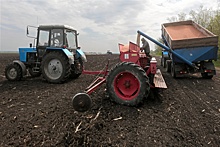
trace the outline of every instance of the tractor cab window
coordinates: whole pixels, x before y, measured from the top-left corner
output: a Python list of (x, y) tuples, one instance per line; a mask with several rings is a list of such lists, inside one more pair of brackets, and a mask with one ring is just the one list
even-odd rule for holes
[(66, 44), (67, 48), (72, 49), (77, 49), (76, 34), (76, 32), (74, 31), (68, 30), (67, 29), (65, 34), (66, 36)]
[(49, 30), (40, 30), (39, 33), (39, 37), (38, 46), (48, 46), (49, 40)]
[(64, 45), (63, 40), (63, 29), (53, 29), (51, 32), (51, 46), (56, 47), (62, 47)]

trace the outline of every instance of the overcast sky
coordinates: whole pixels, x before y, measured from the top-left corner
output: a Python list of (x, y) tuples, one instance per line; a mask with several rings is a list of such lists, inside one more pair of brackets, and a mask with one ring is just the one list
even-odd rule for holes
[[(192, 10), (199, 10), (199, 8), (202, 4), (205, 8), (217, 9), (220, 0), (1, 0), (1, 6), (0, 32), (1, 34), (0, 39), (1, 43), (0, 51), (16, 51), (20, 47), (27, 47), (34, 40), (26, 37), (26, 25), (32, 25), (36, 26), (44, 24), (65, 24), (74, 27), (79, 33), (79, 44), (83, 51), (92, 52), (106, 52), (108, 49), (114, 52), (118, 52), (118, 43), (127, 44), (129, 41), (136, 42), (136, 33), (138, 29), (156, 39), (161, 36), (161, 24), (166, 23), (167, 19), (180, 13), (183, 12), (187, 14)], [(150, 45), (153, 50), (154, 47), (153, 42)]]

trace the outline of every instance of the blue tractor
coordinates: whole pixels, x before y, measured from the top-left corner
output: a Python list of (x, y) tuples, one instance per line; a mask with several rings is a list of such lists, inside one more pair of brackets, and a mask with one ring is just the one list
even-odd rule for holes
[[(34, 37), (34, 45), (36, 41), (36, 46), (32, 47), (31, 43), (29, 48), (19, 48), (19, 60), (15, 60), (5, 68), (5, 74), (6, 78), (10, 81), (17, 81), (22, 79), (28, 72), (33, 77), (37, 77), (42, 75), (43, 78), (50, 83), (62, 83), (66, 81), (70, 77), (74, 78), (78, 78), (81, 74), (83, 70), (83, 62), (86, 62), (86, 57), (82, 50), (78, 47), (78, 43), (77, 38), (78, 34), (76, 30), (69, 26), (65, 25), (40, 25), (37, 29), (37, 37)], [(29, 28), (32, 26), (27, 26), (27, 36), (29, 36)]]

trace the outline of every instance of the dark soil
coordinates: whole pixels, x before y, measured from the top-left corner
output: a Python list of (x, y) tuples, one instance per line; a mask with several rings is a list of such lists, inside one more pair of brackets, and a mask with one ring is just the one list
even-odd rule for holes
[[(83, 92), (86, 87), (94, 80), (95, 76), (89, 75), (81, 75), (77, 80), (70, 80), (66, 83), (62, 84), (50, 84), (42, 80), (42, 78), (32, 78), (28, 76), (17, 82), (11, 82), (7, 81), (4, 75), (4, 69), (7, 64), (18, 58), (18, 54), (0, 54), (0, 146), (38, 146), (128, 146), (176, 146), (208, 146), (215, 147), (220, 146), (220, 81), (219, 70), (217, 70), (217, 75), (211, 80), (202, 79), (199, 75), (193, 75), (177, 79), (173, 79), (170, 74), (161, 69), (168, 87), (168, 89), (155, 91), (157, 97), (146, 99), (140, 107), (129, 107), (116, 104), (107, 98), (105, 92), (105, 85), (101, 86), (97, 91), (92, 94), (93, 104), (92, 109), (84, 113), (80, 113), (73, 110), (71, 102), (72, 97), (79, 92)], [(91, 70), (98, 70), (103, 69), (108, 60), (108, 56), (104, 55), (90, 55), (86, 64), (86, 69)], [(118, 55), (113, 55), (109, 57), (110, 59), (110, 67), (119, 62)]]

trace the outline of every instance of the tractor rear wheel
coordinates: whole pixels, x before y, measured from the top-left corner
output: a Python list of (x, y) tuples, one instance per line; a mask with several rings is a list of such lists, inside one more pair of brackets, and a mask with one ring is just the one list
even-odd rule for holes
[(62, 83), (66, 81), (70, 74), (70, 65), (68, 59), (62, 52), (57, 51), (53, 51), (48, 53), (43, 57), (41, 68), (42, 74), (44, 79), (45, 78), (48, 82), (53, 83)]
[(21, 67), (17, 64), (15, 63), (11, 63), (13, 64), (8, 64), (10, 65), (6, 66), (5, 70), (5, 74), (6, 78), (10, 81), (17, 81), (21, 80), (22, 76), (22, 71)]
[(117, 64), (109, 73), (107, 79), (107, 84), (106, 82), (107, 88), (107, 92), (112, 100), (116, 102), (117, 103), (130, 106), (136, 106), (142, 102), (145, 96), (146, 97), (147, 97), (150, 91), (150, 86), (148, 77), (147, 77), (145, 72), (139, 65), (129, 62), (124, 62)]

